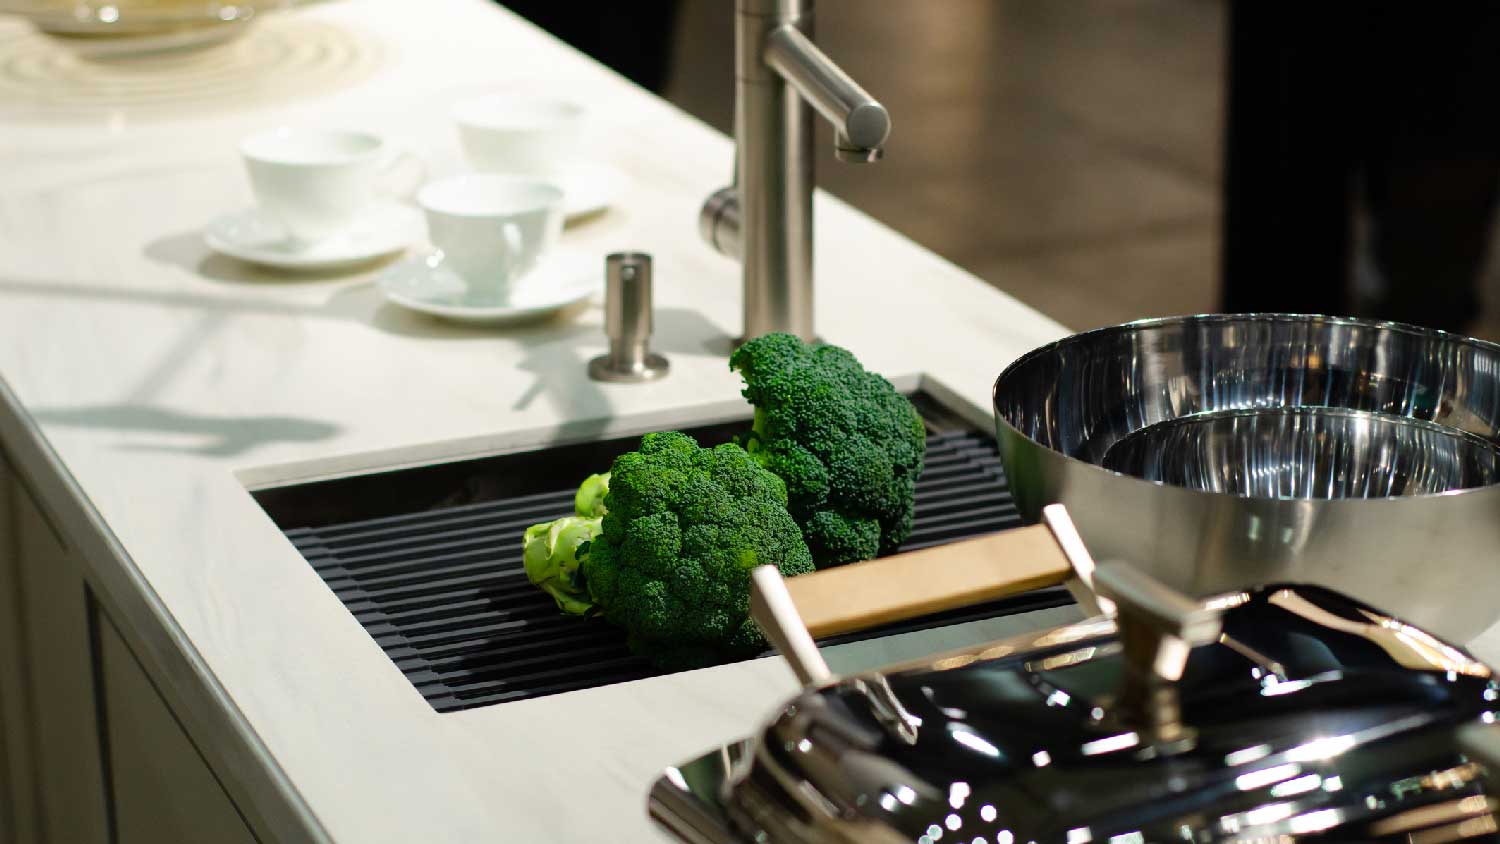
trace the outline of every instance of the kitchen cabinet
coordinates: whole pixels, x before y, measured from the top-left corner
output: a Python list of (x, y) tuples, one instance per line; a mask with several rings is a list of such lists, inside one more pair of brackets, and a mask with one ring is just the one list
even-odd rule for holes
[(79, 557), (11, 463), (0, 452), (0, 844), (140, 844), (187, 841), (215, 844), (255, 844), (256, 838), (87, 585)]
[(207, 844), (255, 844), (257, 839), (112, 624), (101, 615), (98, 626), (104, 710), (118, 844), (152, 844), (165, 841), (192, 841)]
[(11, 488), (15, 482), (14, 473), (4, 453), (0, 450), (0, 844), (16, 844), (38, 840), (38, 810), (32, 772), (32, 737), (26, 690), (22, 633), (20, 621), (19, 558), (13, 513), (16, 498)]
[(90, 599), (80, 561), (70, 549), (45, 508), (30, 492), (24, 477), (11, 468), (9, 523), (20, 607), (6, 609), (5, 625), (17, 625), (23, 646), (19, 669), (23, 674), (29, 720), (30, 762), (37, 798), (38, 816), (30, 840), (55, 844), (102, 844), (110, 840), (95, 691)]

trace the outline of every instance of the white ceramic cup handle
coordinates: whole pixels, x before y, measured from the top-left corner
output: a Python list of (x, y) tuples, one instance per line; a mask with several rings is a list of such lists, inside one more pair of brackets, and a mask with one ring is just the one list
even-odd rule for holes
[(378, 165), (379, 177), (378, 189), (381, 194), (410, 203), (426, 178), (426, 164), (414, 153), (406, 149), (394, 148), (386, 152)]

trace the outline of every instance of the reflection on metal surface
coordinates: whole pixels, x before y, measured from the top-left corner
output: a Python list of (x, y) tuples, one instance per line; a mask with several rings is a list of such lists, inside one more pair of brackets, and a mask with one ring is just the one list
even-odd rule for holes
[(1476, 795), (1407, 811), (1393, 815), (1370, 825), (1370, 832), (1375, 835), (1384, 835), (1407, 832), (1441, 824), (1447, 824), (1460, 819), (1477, 815), (1488, 815), (1500, 807), (1494, 799)]
[(959, 724), (949, 724), (949, 731), (955, 742), (969, 749), (989, 757), (999, 759), (1003, 756), (999, 749), (972, 730)]
[(1412, 326), (1311, 316), (1251, 314), (1152, 320), (1080, 334), (1028, 353), (1003, 372), (994, 387), (997, 434), (1017, 504), (1024, 518), (1036, 521), (1047, 504), (1064, 503), (1094, 557), (1127, 559), (1178, 590), (1201, 597), (1271, 582), (1317, 583), (1360, 597), (1451, 640), (1467, 642), (1500, 617), (1492, 596), (1500, 587), (1500, 566), (1491, 565), (1492, 550), (1500, 545), (1500, 484), (1437, 494), (1373, 499), (1288, 499), (1208, 492), (1144, 480), (1097, 465), (1117, 442), (1152, 425), (1205, 413), (1290, 407), (1330, 407), (1429, 422), (1500, 443), (1500, 346)]
[(1135, 747), (1141, 742), (1137, 733), (1129, 732), (1107, 737), (1084, 743), (1080, 748), (1080, 752), (1085, 756), (1101, 755)]
[(1252, 676), (1261, 680), (1265, 686), (1283, 683), (1287, 680), (1284, 667), (1272, 659), (1228, 635), (1221, 634), (1219, 642), (1254, 663), (1256, 667), (1251, 670)]
[(371, 34), (296, 15), (273, 15), (255, 22), (242, 38), (198, 51), (137, 56), (115, 60), (95, 60), (18, 22), (0, 22), (0, 114), (7, 118), (110, 120), (147, 119), (301, 99), (356, 83), (372, 75), (386, 60), (386, 50)]
[[(1080, 641), (1077, 631), (1029, 638), (1063, 643), (1041, 651), (1011, 640), (1001, 657), (977, 658), (995, 645), (973, 647), (974, 660), (936, 670), (932, 662), (835, 682), (800, 694), (750, 745), (736, 745), (734, 770), (705, 758), (663, 775), (653, 792), (652, 815), (685, 842), (804, 842), (808, 844), (1086, 841), (1223, 843), (1325, 841), (1453, 841), (1494, 834), (1489, 785), (1472, 753), (1478, 739), (1460, 737), (1491, 711), (1489, 678), (1414, 656), (1430, 652), (1417, 636), (1373, 644), (1366, 634), (1381, 613), (1316, 587), (1269, 587), (1224, 611), (1224, 636), (1194, 647), (1177, 689), (1183, 726), (1197, 737), (1166, 753), (1141, 730), (1120, 727), (1115, 696), (1125, 656), (1110, 636)], [(723, 776), (686, 796), (677, 780), (704, 763)], [(1268, 677), (1245, 652), (1280, 666), (1282, 693), (1264, 696)], [(696, 838), (682, 832), (704, 816), (714, 818), (714, 834)], [(922, 729), (910, 733), (891, 721), (897, 710)]]
[(1115, 632), (1113, 619), (1099, 617), (1047, 631), (1035, 637), (1029, 644), (1034, 648), (1049, 648), (1112, 634)]
[(857, 678), (851, 681), (852, 687), (862, 693), (868, 701), (871, 712), (890, 734), (909, 745), (916, 743), (923, 719), (912, 714), (895, 695), (884, 675), (875, 674), (865, 678)]
[(1486, 486), (1500, 480), (1500, 447), (1477, 436), (1428, 422), (1391, 415), (1329, 408), (1273, 408), (1206, 413), (1164, 421), (1129, 434), (1107, 450), (1102, 467), (1145, 479), (1195, 489), (1244, 496), (1321, 499), (1386, 497), (1429, 494)]
[(1478, 764), (1470, 763), (1444, 770), (1434, 772), (1422, 778), (1420, 782), (1421, 787), (1428, 789), (1456, 788), (1467, 784), (1481, 775), (1482, 770)]
[(1287, 824), (1288, 831), (1295, 835), (1315, 833), (1329, 829), (1344, 821), (1345, 813), (1337, 809), (1325, 809), (1310, 812), (1290, 818)]
[(1247, 791), (1260, 789), (1270, 785), (1283, 782), (1299, 775), (1302, 770), (1300, 765), (1293, 763), (1287, 763), (1240, 775), (1235, 778), (1235, 787), (1242, 791)]
[(1237, 767), (1258, 761), (1271, 754), (1272, 748), (1270, 744), (1258, 744), (1251, 747), (1240, 749), (1225, 755), (1224, 764), (1229, 767)]
[(1208, 412), (1264, 408), (1321, 407), (1367, 411), (1432, 422), (1492, 439), (1500, 428), (1500, 346), (1445, 333), (1391, 323), (1303, 316), (1253, 314), (1152, 320), (1076, 335), (1025, 355), (1004, 373), (996, 387), (996, 403), (1003, 419), (1036, 442), (1074, 457), (1096, 463), (1124, 437), (1160, 422)]
[(1493, 815), (1480, 817), (1458, 822), (1444, 826), (1412, 833), (1408, 837), (1409, 844), (1441, 844), (1492, 835), (1500, 830)]
[(1317, 774), (1308, 774), (1283, 782), (1278, 783), (1269, 791), (1272, 797), (1282, 798), (1305, 793), (1320, 788), (1323, 781), (1321, 776)]
[(1291, 589), (1281, 589), (1270, 596), (1270, 603), (1329, 628), (1363, 637), (1385, 649), (1394, 659), (1410, 668), (1449, 671), (1479, 677), (1490, 677), (1490, 669), (1457, 649), (1416, 628), (1394, 619), (1367, 610), (1362, 613), (1371, 623), (1342, 619), (1313, 604)]
[(979, 658), (977, 654), (960, 654), (936, 660), (933, 664), (934, 670), (948, 670), (962, 667), (972, 663)]
[(1204, 601), (1202, 605), (1205, 609), (1213, 611), (1222, 611), (1243, 605), (1251, 599), (1251, 595), (1244, 591), (1240, 591), (1212, 597)]
[(1093, 658), (1099, 650), (1095, 647), (1086, 647), (1072, 651), (1047, 657), (1038, 662), (1037, 667), (1043, 671), (1050, 671), (1085, 662)]

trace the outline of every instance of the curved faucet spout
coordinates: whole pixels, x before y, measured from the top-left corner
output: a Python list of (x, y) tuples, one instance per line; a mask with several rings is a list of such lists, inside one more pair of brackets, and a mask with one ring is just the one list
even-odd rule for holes
[(775, 331), (792, 333), (810, 341), (814, 339), (813, 230), (814, 157), (812, 149), (814, 109), (833, 125), (837, 158), (858, 164), (880, 159), (892, 124), (887, 110), (812, 43), (813, 0), (736, 0), (735, 60), (736, 74), (735, 134), (737, 143), (734, 185), (713, 195), (700, 211), (699, 224), (705, 240), (719, 252), (741, 260), (744, 301), (744, 339)]
[(863, 162), (878, 160), (882, 154), (882, 146), (892, 130), (888, 111), (825, 54), (795, 26), (783, 24), (770, 31), (767, 37), (764, 55), (765, 62), (785, 80), (834, 127), (840, 160)]

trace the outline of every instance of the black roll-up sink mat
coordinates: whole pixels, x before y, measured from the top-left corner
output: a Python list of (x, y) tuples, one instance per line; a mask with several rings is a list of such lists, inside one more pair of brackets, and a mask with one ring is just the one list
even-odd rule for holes
[[(422, 695), (440, 713), (606, 685), (662, 673), (627, 650), (622, 633), (603, 621), (561, 615), (550, 597), (529, 584), (522, 568), (520, 537), (527, 526), (571, 513), (575, 485), (590, 472), (606, 470), (614, 455), (636, 447), (638, 436), (450, 464), (259, 491), (255, 496), (313, 567)], [(920, 393), (912, 398), (930, 424), (926, 468), (917, 485), (914, 531), (901, 550), (913, 550), (1021, 525), (992, 440)], [(1071, 601), (1064, 589), (1054, 587), (826, 641), (850, 641), (1059, 606)], [(707, 446), (726, 441), (747, 422), (683, 429)]]

